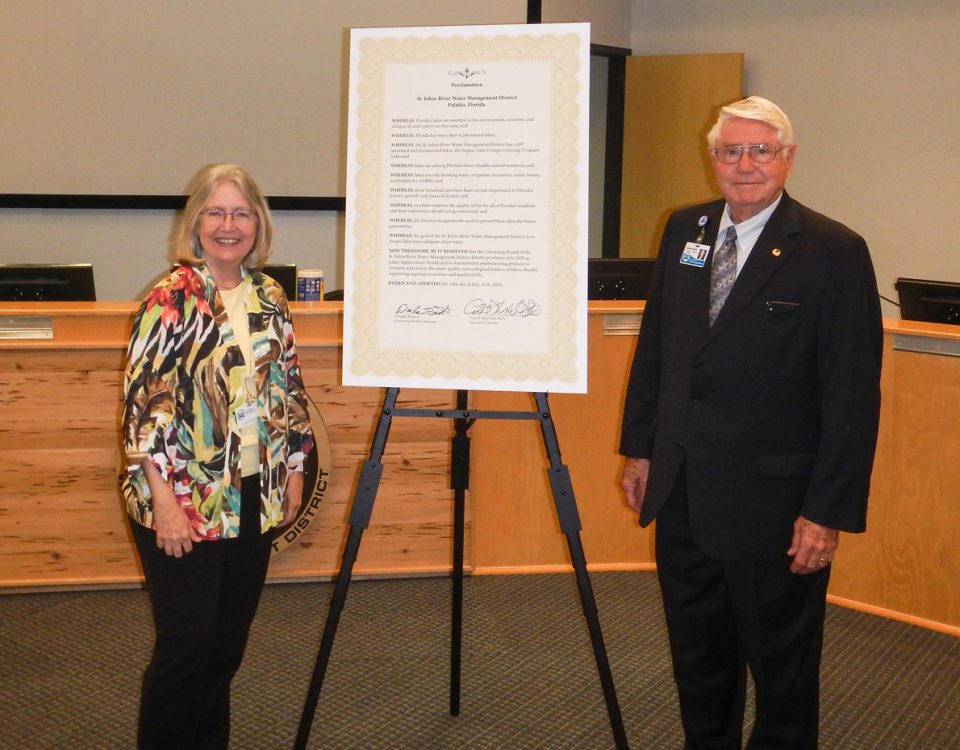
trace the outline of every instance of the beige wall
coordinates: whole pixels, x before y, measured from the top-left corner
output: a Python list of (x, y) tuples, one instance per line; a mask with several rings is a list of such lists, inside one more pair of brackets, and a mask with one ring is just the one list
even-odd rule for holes
[[(794, 122), (799, 144), (796, 166), (787, 187), (800, 201), (849, 225), (863, 235), (871, 248), (882, 295), (896, 299), (893, 284), (898, 275), (960, 281), (960, 254), (957, 250), (953, 222), (960, 200), (960, 150), (957, 146), (960, 115), (960, 52), (960, 5), (952, 0), (922, 0), (912, 3), (889, 0), (810, 0), (799, 3), (773, 3), (760, 0), (634, 0), (632, 46), (636, 54), (741, 51), (745, 53), (745, 93), (764, 95), (781, 105)], [(897, 317), (897, 308), (884, 302), (884, 315)]]
[[(611, 0), (596, 2), (544, 0), (543, 21), (591, 21), (594, 43), (633, 48), (636, 53), (745, 52), (746, 92), (765, 94), (783, 105), (797, 126), (801, 149), (789, 187), (800, 200), (850, 225), (868, 238), (883, 295), (894, 297), (893, 282), (897, 275), (960, 280), (960, 253), (953, 251), (952, 218), (960, 191), (960, 150), (955, 145), (960, 113), (960, 53), (960, 6), (946, 0), (927, 0), (912, 4), (883, 0), (838, 3), (815, 0), (794, 5), (747, 0)], [(0, 259), (6, 262), (93, 261), (102, 299), (135, 298), (166, 267), (165, 249), (174, 216), (166, 211), (47, 211), (0, 209)], [(0, 6), (0, 90), (4, 91), (3, 115), (0, 119), (0, 192), (33, 192), (12, 186), (6, 177), (24, 156), (3, 137), (12, 122), (22, 119), (42, 125), (42, 118), (72, 119), (69, 109), (52, 106), (46, 113), (12, 105), (27, 71), (41, 62), (47, 71), (68, 71), (80, 63), (75, 47), (62, 50), (60, 60), (49, 58), (57, 50), (38, 42), (22, 45), (23, 18), (30, 18), (34, 31), (63, 22), (67, 10), (79, 6), (70, 0), (8, 0)], [(261, 17), (321, 28), (330, 8), (350, 8), (356, 25), (381, 25), (408, 16), (409, 23), (516, 23), (525, 20), (526, 0), (494, 0), (478, 4), (449, 0), (368, 0), (265, 3), (247, 0), (236, 4), (209, 3), (208, 18), (245, 18), (249, 8), (278, 7), (288, 12)], [(325, 269), (331, 287), (341, 284), (343, 226), (336, 214), (278, 212), (275, 261)], [(341, 26), (327, 33), (331, 41), (329, 73), (315, 83), (307, 71), (293, 79), (301, 94), (323, 104), (334, 131), (324, 138), (337, 152), (323, 161), (329, 174), (312, 194), (339, 194), (342, 181), (342, 96), (345, 35)], [(111, 33), (136, 38), (158, 33), (155, 2), (102, 0), (78, 5), (103, 8), (113, 25), (89, 36), (87, 49), (93, 56), (108, 48)], [(203, 38), (224, 25), (198, 28), (197, 4), (183, 0), (171, 34)], [(131, 58), (126, 66), (146, 65), (140, 77), (144, 97), (153, 95), (151, 66)], [(285, 29), (258, 28), (257, 40), (283, 39)], [(12, 48), (25, 53), (43, 48), (45, 58), (12, 57)], [(384, 17), (385, 8), (410, 15)], [(108, 80), (89, 84), (109, 92)], [(896, 316), (896, 309), (885, 304), (885, 314)]]
[(542, 0), (542, 23), (591, 22), (591, 42), (608, 46), (626, 48), (630, 48), (631, 12), (631, 0)]
[(521, 0), (492, 0), (479, 4), (450, 0), (207, 0), (86, 0), (5, 0), (0, 11), (0, 58), (12, 81), (4, 87), (4, 144), (16, 154), (0, 174), (0, 187), (21, 193), (162, 194), (181, 193), (193, 170), (210, 161), (236, 161), (245, 165), (275, 195), (335, 195), (342, 190), (344, 171), (343, 99), (346, 88), (346, 63), (350, 27), (524, 23), (527, 5)]
[[(269, 195), (343, 195), (347, 28), (352, 26), (433, 25), (524, 23), (527, 0), (489, 0), (473, 3), (460, 0), (253, 0), (217, 1), (171, 0), (160, 4), (147, 0), (5, 0), (0, 6), (0, 91), (4, 91), (0, 129), (0, 192), (156, 194), (181, 193), (194, 170), (211, 161), (230, 160), (245, 164)], [(100, 299), (137, 299), (169, 265), (167, 247), (175, 217), (171, 211), (85, 211), (0, 209), (0, 262), (93, 262)], [(343, 218), (335, 213), (277, 212), (273, 261), (325, 269), (330, 289), (342, 285)], [(630, 0), (578, 3), (567, 0), (543, 0), (544, 22), (593, 21), (594, 42), (614, 46), (629, 45)]]

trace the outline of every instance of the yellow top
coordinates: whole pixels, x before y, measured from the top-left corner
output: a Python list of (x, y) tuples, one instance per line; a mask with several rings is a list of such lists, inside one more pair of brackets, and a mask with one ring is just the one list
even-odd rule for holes
[[(233, 332), (237, 339), (246, 364), (247, 378), (254, 378), (253, 356), (248, 321), (244, 301), (243, 284), (228, 290), (219, 289)], [(241, 429), (241, 476), (248, 476), (259, 473), (259, 456), (257, 426), (255, 421)], [(256, 388), (254, 384), (250, 392), (255, 404)]]

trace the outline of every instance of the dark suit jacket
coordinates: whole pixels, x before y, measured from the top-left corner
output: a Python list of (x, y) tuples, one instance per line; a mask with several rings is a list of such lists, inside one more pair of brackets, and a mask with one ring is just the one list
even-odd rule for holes
[(882, 322), (874, 273), (865, 241), (848, 228), (799, 204), (785, 193), (751, 253), (713, 327), (707, 326), (710, 262), (702, 268), (679, 264), (684, 244), (697, 238), (699, 217), (710, 218), (703, 242), (713, 246), (724, 204), (720, 201), (678, 210), (667, 221), (646, 306), (626, 396), (620, 450), (626, 456), (651, 458), (651, 467), (640, 524), (649, 525), (663, 505), (682, 466), (686, 471), (691, 530), (700, 548), (719, 559), (776, 559), (789, 549), (793, 523), (798, 515), (832, 528), (853, 532), (865, 530), (867, 497), (878, 428)]

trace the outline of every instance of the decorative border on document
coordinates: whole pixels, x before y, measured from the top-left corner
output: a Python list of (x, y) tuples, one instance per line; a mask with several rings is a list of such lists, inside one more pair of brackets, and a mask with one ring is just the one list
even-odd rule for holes
[[(577, 276), (578, 188), (581, 177), (578, 173), (579, 57), (582, 39), (574, 34), (522, 35), (500, 35), (472, 37), (363, 39), (360, 44), (356, 162), (354, 300), (351, 372), (358, 376), (435, 377), (573, 383), (577, 378), (578, 280)], [(381, 182), (385, 177), (384, 165), (380, 163), (381, 143), (382, 82), (386, 63), (444, 59), (497, 60), (513, 57), (552, 63), (554, 84), (553, 98), (552, 183), (550, 187), (548, 231), (553, 247), (550, 338), (543, 355), (497, 355), (486, 352), (404, 352), (379, 346), (376, 326), (379, 315), (376, 279), (385, 255), (379, 246), (378, 223), (385, 212), (379, 201)]]

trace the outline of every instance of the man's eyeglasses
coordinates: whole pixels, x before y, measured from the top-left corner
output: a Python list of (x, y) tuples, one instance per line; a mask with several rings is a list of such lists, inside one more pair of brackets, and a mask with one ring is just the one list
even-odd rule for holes
[(237, 209), (233, 211), (229, 211), (219, 208), (210, 208), (200, 212), (204, 220), (214, 224), (220, 224), (224, 222), (229, 215), (236, 224), (245, 224), (253, 221), (256, 217), (256, 213), (248, 209)]
[(728, 145), (709, 149), (710, 153), (722, 164), (730, 165), (738, 163), (741, 159), (744, 152), (748, 154), (751, 160), (757, 164), (768, 164), (774, 161), (778, 153), (788, 147), (778, 148), (768, 144), (744, 144), (740, 145)]

